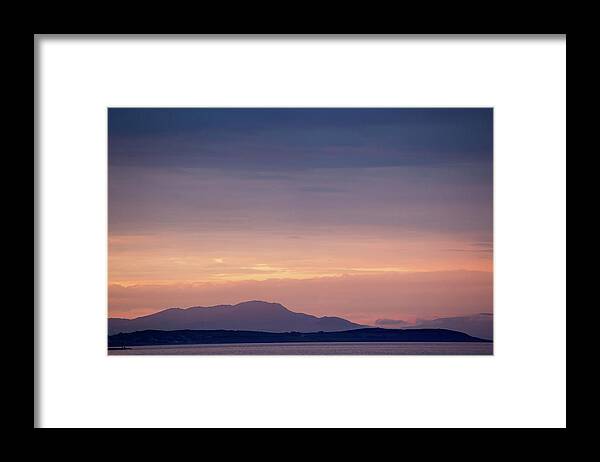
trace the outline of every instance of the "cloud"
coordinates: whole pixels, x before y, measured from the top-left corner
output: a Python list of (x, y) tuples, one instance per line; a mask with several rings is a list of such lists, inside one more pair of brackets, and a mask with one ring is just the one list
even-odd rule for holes
[(410, 325), (410, 323), (406, 321), (402, 320), (391, 319), (387, 319), (383, 318), (385, 319), (378, 319), (375, 321), (375, 325), (383, 327), (402, 327)]
[(309, 168), (327, 168), (378, 167), (421, 165), (440, 166), (478, 162), (491, 165), (493, 115), (491, 108), (445, 109), (297, 109), (191, 109), (110, 108), (108, 119), (109, 165), (140, 165), (215, 168), (249, 170), (293, 171)]

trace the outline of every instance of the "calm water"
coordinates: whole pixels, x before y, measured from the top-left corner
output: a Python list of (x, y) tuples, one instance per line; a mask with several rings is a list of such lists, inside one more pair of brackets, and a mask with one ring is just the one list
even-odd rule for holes
[(269, 343), (235, 344), (190, 345), (146, 346), (133, 347), (129, 350), (109, 350), (108, 355), (489, 355), (493, 354), (493, 343), (431, 342), (373, 342), (365, 343), (355, 342), (333, 343), (318, 343)]

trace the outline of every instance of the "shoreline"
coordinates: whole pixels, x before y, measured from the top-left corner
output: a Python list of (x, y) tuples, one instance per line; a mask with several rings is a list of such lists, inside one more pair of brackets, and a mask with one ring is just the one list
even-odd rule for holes
[(271, 342), (269, 343), (250, 343), (164, 345), (149, 345), (139, 346), (125, 350), (109, 350), (107, 354), (111, 356), (134, 356), (138, 355), (157, 356), (163, 355), (170, 356), (185, 355), (204, 356), (351, 356), (381, 356), (438, 355), (493, 356), (494, 352), (493, 342), (342, 342), (293, 342), (279, 343)]
[(450, 340), (446, 341), (384, 341), (386, 340), (378, 341), (370, 340), (362, 341), (358, 340), (352, 341), (309, 341), (259, 342), (238, 342), (216, 343), (191, 343), (149, 344), (131, 345), (123, 347), (113, 347), (109, 346), (107, 350), (114, 351), (142, 349), (150, 349), (154, 348), (159, 349), (173, 348), (216, 347), (241, 346), (265, 346), (288, 345), (312, 345), (316, 346), (331, 345), (357, 345), (380, 344), (405, 344), (409, 345), (428, 344), (493, 344), (493, 340), (488, 340), (482, 339), (482, 341), (454, 341)]

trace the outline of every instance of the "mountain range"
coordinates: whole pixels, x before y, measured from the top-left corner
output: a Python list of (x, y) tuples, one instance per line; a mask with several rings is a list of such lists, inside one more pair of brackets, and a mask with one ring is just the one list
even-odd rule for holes
[(446, 329), (463, 332), (472, 336), (491, 340), (493, 337), (493, 313), (478, 313), (478, 314), (450, 317), (443, 317), (426, 320), (419, 319), (414, 323), (410, 323), (403, 320), (387, 319), (379, 319), (375, 321), (375, 326), (386, 328), (419, 329)]
[(132, 319), (118, 318), (108, 318), (108, 335), (148, 330), (163, 330), (167, 331), (182, 330), (235, 330), (273, 332), (337, 332), (363, 328), (368, 326), (357, 324), (342, 318), (325, 316), (321, 317), (291, 311), (279, 303), (271, 303), (257, 300), (244, 302), (234, 305), (221, 305), (208, 307), (172, 308), (166, 309), (153, 314)]

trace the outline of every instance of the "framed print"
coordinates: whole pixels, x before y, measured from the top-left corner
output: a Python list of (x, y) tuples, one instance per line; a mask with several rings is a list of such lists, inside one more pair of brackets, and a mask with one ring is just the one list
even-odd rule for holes
[(43, 428), (566, 428), (566, 35), (395, 36), (38, 35), (34, 37), (35, 274), (34, 327), (34, 427)]

